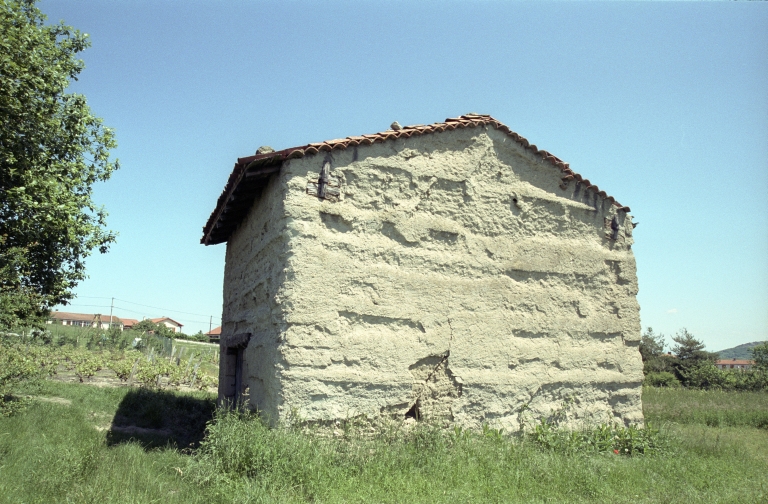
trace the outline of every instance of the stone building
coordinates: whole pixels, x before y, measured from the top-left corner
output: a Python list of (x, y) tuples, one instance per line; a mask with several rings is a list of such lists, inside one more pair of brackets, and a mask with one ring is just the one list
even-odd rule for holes
[(226, 243), (219, 399), (247, 402), (275, 423), (295, 415), (309, 421), (378, 416), (413, 417), (476, 428), (484, 424), (514, 432), (523, 423), (560, 412), (574, 426), (601, 422), (642, 423), (640, 330), (635, 259), (631, 250), (633, 225), (628, 210), (552, 154), (539, 149), (489, 115), (470, 114), (441, 123), (403, 127), (395, 123), (387, 131), (275, 151), (266, 147), (238, 161), (204, 230), (202, 244)]

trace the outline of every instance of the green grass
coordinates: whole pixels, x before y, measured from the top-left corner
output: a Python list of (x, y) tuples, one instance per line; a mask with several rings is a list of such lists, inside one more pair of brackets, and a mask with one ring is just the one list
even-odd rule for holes
[[(182, 480), (174, 467), (184, 467), (188, 458), (178, 448), (177, 440), (187, 440), (202, 433), (202, 427), (213, 411), (213, 398), (203, 393), (176, 395), (160, 392), (145, 391), (144, 405), (134, 396), (136, 388), (100, 388), (83, 385), (43, 381), (27, 385), (21, 392), (34, 396), (31, 405), (24, 413), (0, 420), (0, 502), (18, 503), (83, 502), (201, 502), (195, 487)], [(117, 424), (138, 424), (168, 434), (157, 434), (141, 431), (132, 435), (122, 435), (109, 429), (113, 422)], [(179, 416), (185, 416), (193, 427), (176, 423)], [(190, 414), (190, 402), (197, 403), (198, 415)], [(161, 445), (166, 448), (152, 448)]]
[[(768, 431), (752, 426), (752, 411), (766, 411), (765, 395), (704, 392), (644, 390), (646, 417), (662, 427), (670, 442), (662, 453), (629, 457), (603, 453), (546, 451), (530, 441), (511, 440), (488, 430), (485, 434), (456, 431), (445, 434), (426, 425), (405, 433), (394, 428), (373, 438), (361, 436), (356, 428), (344, 429), (344, 438), (332, 438), (296, 429), (268, 429), (256, 416), (228, 415), (217, 418), (200, 447), (204, 423), (213, 416), (212, 397), (203, 393), (189, 394), (39, 381), (24, 384), (19, 392), (33, 397), (30, 407), (18, 415), (0, 419), (0, 502), (207, 502), (719, 502), (765, 502), (768, 498)], [(737, 426), (709, 426), (702, 412), (724, 402), (743, 414), (734, 416)]]
[(672, 389), (647, 387), (643, 391), (644, 411), (646, 416), (658, 422), (672, 422), (680, 424), (695, 424), (715, 427), (724, 426), (738, 427), (742, 426), (768, 429), (768, 391), (753, 392), (690, 390), (681, 391)]

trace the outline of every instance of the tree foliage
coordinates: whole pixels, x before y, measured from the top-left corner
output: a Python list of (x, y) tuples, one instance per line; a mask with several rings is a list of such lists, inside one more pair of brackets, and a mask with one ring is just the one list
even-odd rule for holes
[(699, 368), (709, 366), (714, 367), (713, 363), (717, 358), (717, 354), (704, 350), (706, 344), (695, 338), (686, 328), (682, 328), (672, 339), (675, 343), (672, 350), (676, 357), (673, 363), (675, 373), (680, 381), (685, 385), (692, 384), (693, 376)]
[(670, 376), (674, 369), (672, 364), (674, 357), (663, 352), (666, 346), (665, 336), (661, 333), (655, 333), (652, 327), (648, 327), (642, 336), (639, 348), (643, 362), (645, 375), (660, 373), (665, 373)]
[(139, 331), (147, 333), (170, 338), (174, 338), (176, 334), (173, 330), (164, 324), (160, 323), (156, 323), (149, 319), (145, 319), (133, 325), (131, 331)]
[(768, 340), (750, 349), (754, 362), (754, 368), (764, 372), (768, 372)]
[(653, 358), (658, 357), (663, 354), (666, 344), (664, 335), (660, 333), (654, 333), (653, 327), (648, 327), (641, 338), (641, 342), (639, 347), (643, 361), (645, 362)]
[(676, 344), (673, 348), (673, 353), (682, 361), (698, 361), (707, 360), (712, 355), (708, 352), (704, 351), (705, 344), (696, 338), (684, 328), (671, 338)]
[(105, 211), (91, 200), (93, 183), (108, 179), (118, 163), (111, 161), (109, 151), (116, 146), (113, 132), (91, 113), (84, 96), (65, 92), (70, 82), (76, 80), (85, 65), (76, 55), (89, 46), (88, 36), (64, 24), (44, 25), (45, 17), (32, 0), (5, 0), (0, 6), (0, 323), (7, 326), (25, 322), (39, 322), (53, 305), (66, 302), (72, 298), (72, 289), (86, 277), (84, 259), (95, 249), (105, 253), (116, 236), (105, 228)]

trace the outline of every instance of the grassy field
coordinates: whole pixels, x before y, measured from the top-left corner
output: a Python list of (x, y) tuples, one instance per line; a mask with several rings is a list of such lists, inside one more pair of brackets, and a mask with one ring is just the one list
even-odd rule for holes
[(768, 392), (733, 392), (697, 390), (689, 390), (679, 391), (667, 388), (650, 388), (644, 389), (644, 412), (647, 418), (660, 422), (689, 425), (704, 425), (712, 427), (756, 427), (768, 435)]
[(231, 415), (215, 418), (214, 396), (203, 392), (185, 393), (125, 387), (107, 388), (40, 380), (21, 384), (17, 395), (28, 396), (29, 406), (19, 414), (0, 420), (0, 502), (18, 503), (49, 502), (207, 502), (715, 502), (766, 502), (768, 498), (768, 432), (763, 421), (768, 410), (768, 394), (646, 389), (644, 395), (646, 418), (660, 426), (668, 444), (657, 454), (627, 457), (608, 453), (548, 451), (532, 441), (506, 438), (491, 430), (481, 434), (458, 431), (444, 433), (424, 426), (407, 432), (394, 428), (372, 438), (359, 435), (355, 427), (339, 426), (340, 437), (327, 437), (296, 429), (268, 429), (255, 416)]

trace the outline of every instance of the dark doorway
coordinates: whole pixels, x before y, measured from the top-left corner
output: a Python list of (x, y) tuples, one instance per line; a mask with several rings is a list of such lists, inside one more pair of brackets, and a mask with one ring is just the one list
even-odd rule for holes
[(240, 334), (226, 338), (224, 342), (226, 349), (223, 353), (223, 380), (222, 387), (223, 405), (230, 407), (239, 407), (243, 405), (245, 387), (244, 378), (244, 354), (251, 336), (249, 332), (246, 334)]

